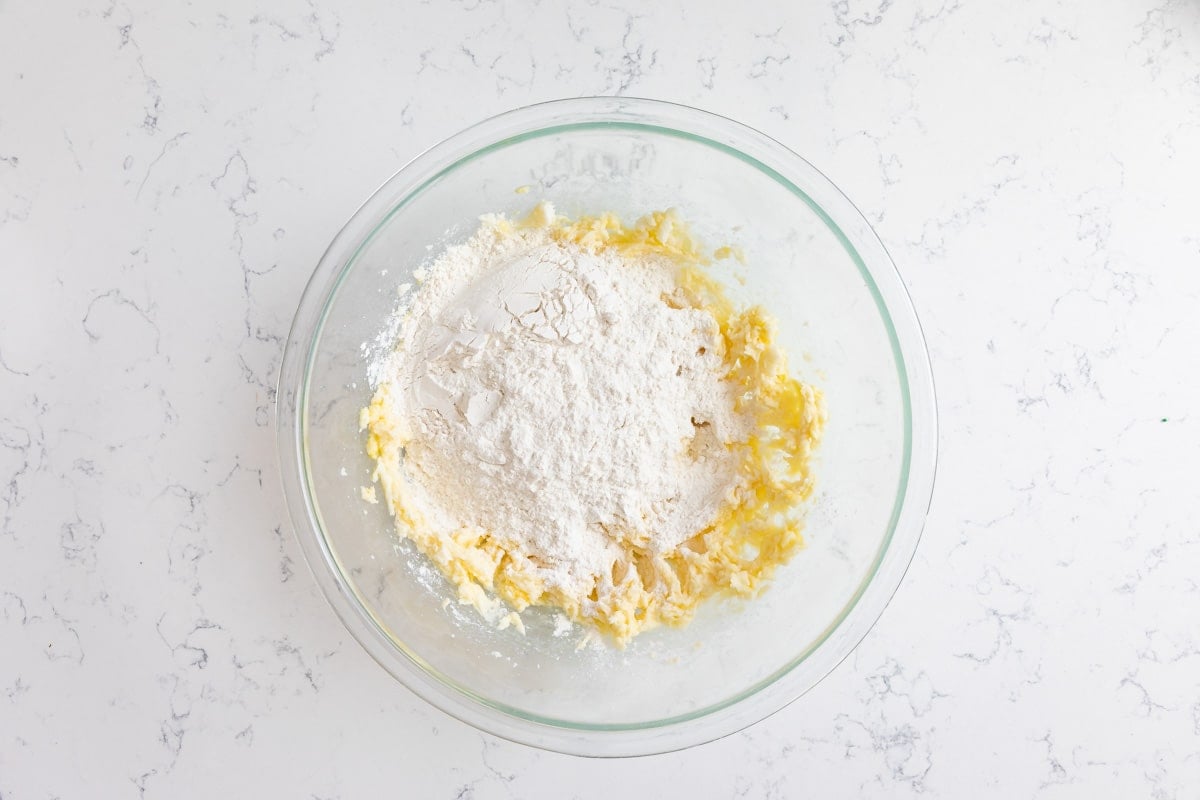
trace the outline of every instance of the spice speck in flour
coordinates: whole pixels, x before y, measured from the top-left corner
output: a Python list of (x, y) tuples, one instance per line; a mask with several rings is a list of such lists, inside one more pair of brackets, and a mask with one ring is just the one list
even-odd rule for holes
[(657, 212), (627, 227), (611, 214), (571, 221), (543, 203), (524, 221), (489, 215), (466, 243), (448, 248), (424, 272), (399, 323), (395, 346), (374, 370), (377, 391), (361, 418), (380, 483), (401, 535), (410, 539), (456, 584), (460, 599), (501, 624), (532, 604), (557, 607), (570, 619), (609, 634), (618, 645), (654, 624), (685, 624), (700, 601), (721, 591), (750, 595), (801, 546), (801, 507), (813, 489), (809, 463), (825, 418), (820, 393), (788, 375), (785, 355), (773, 344), (774, 324), (761, 308), (735, 309), (704, 267), (707, 259), (672, 212)]

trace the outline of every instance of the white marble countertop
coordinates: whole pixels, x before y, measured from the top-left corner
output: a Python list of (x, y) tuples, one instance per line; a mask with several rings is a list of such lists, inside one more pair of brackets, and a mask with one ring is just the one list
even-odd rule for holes
[[(1013, 2), (902, 0), (779, 3), (333, 2), (329, 0), (0, 2), (0, 796), (5, 800), (62, 797), (732, 797), (1196, 797), (1200, 787), (1200, 426), (1200, 6), (1192, 0)], [(279, 490), (271, 411), (282, 342), (302, 287), (327, 242), (363, 198), (412, 155), (470, 123), (520, 104), (563, 96), (618, 93), (679, 101), (736, 117), (782, 140), (824, 170), (866, 212), (902, 271), (926, 329), (939, 390), (942, 467), (923, 541), (900, 593), (858, 651), (810, 694), (751, 730), (680, 754), (618, 762), (575, 760), (492, 739), (426, 706), (376, 666), (335, 620), (299, 557)]]

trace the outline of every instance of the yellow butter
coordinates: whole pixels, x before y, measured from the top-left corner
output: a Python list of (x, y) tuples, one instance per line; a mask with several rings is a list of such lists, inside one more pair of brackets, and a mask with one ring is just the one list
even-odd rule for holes
[[(375, 474), (402, 535), (410, 539), (456, 586), (460, 600), (495, 618), (502, 602), (515, 613), (534, 605), (558, 607), (570, 619), (600, 631), (622, 647), (636, 634), (660, 624), (686, 625), (701, 601), (720, 593), (751, 597), (761, 590), (776, 568), (802, 547), (802, 509), (813, 490), (811, 462), (827, 416), (821, 392), (789, 375), (786, 355), (776, 346), (774, 322), (762, 307), (735, 308), (720, 283), (705, 270), (711, 260), (673, 210), (656, 211), (627, 226), (613, 213), (568, 220), (544, 202), (515, 224), (498, 217), (484, 218), (498, 236), (510, 236), (523, 229), (545, 228), (555, 240), (591, 251), (610, 249), (632, 256), (651, 254), (669, 257), (678, 267), (679, 296), (663, 300), (707, 310), (719, 324), (727, 380), (740, 388), (737, 411), (753, 415), (755, 434), (735, 445), (743, 481), (713, 523), (671, 552), (654, 555), (630, 539), (623, 542), (624, 554), (610, 575), (596, 576), (595, 587), (585, 596), (568, 595), (559, 587), (546, 587), (525, 557), (507, 552), (486, 531), (464, 528), (451, 535), (440, 534), (425, 524), (406, 484), (401, 458), (407, 431), (390, 412), (389, 386), (381, 386), (359, 420), (367, 432), (366, 451), (377, 463)], [(743, 258), (739, 249), (720, 248), (714, 256)], [(501, 627), (518, 624), (511, 612), (500, 619)]]

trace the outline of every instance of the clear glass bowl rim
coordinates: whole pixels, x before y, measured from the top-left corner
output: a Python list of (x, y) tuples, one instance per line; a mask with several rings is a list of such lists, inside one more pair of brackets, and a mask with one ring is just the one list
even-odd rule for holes
[[(276, 399), (277, 434), (283, 488), (299, 544), (322, 593), (352, 635), (382, 667), (424, 700), (474, 727), (511, 740), (559, 752), (593, 756), (643, 755), (680, 749), (728, 735), (773, 714), (813, 687), (850, 654), (879, 618), (901, 582), (918, 544), (931, 498), (937, 458), (936, 400), (927, 348), (910, 297), (889, 255), (858, 209), (814, 166), (772, 138), (731, 119), (687, 106), (655, 100), (595, 97), (551, 101), (519, 108), (485, 120), (454, 135), (415, 157), (386, 181), (360, 207), (331, 242), (305, 288), (286, 342)], [(850, 602), (819, 638), (774, 674), (718, 703), (681, 716), (648, 722), (600, 725), (544, 718), (495, 702), (441, 676), (384, 630), (347, 580), (328, 542), (310, 484), (307, 463), (307, 391), (316, 347), (332, 300), (356, 258), (391, 216), (442, 175), (488, 153), (520, 141), (565, 131), (607, 127), (638, 129), (703, 143), (759, 169), (805, 202), (836, 235), (866, 281), (889, 335), (898, 371), (905, 419), (903, 466), (889, 526), (873, 564)], [(786, 176), (801, 175), (808, 191)], [(854, 224), (858, 235), (847, 236), (845, 223)], [(803, 663), (812, 667), (804, 676), (796, 669)]]

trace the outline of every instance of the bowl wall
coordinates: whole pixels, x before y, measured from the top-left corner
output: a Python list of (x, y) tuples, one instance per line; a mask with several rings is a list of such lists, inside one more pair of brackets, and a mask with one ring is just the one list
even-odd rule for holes
[[(878, 615), (912, 555), (932, 482), (933, 396), (920, 331), (893, 267), (860, 215), (817, 171), (767, 138), (724, 119), (664, 104), (610, 100), (565, 102), (515, 112), (458, 135), (400, 172), (363, 207), (327, 253), (301, 306), (284, 369), (298, 373), (294, 389), (282, 380), (281, 435), (286, 462), (295, 458), (302, 482), (289, 491), (306, 555), (343, 620), (384, 666), (433, 702), (501, 735), (576, 752), (638, 752), (691, 738), (708, 738), (762, 717), (808, 688), (846, 655)], [(556, 636), (553, 612), (526, 611), (526, 632), (496, 630), (453, 600), (454, 592), (434, 567), (397, 536), (385, 506), (365, 504), (360, 493), (372, 473), (357, 418), (372, 393), (365, 369), (397, 304), (397, 289), (448, 245), (469, 238), (483, 213), (523, 214), (543, 199), (572, 216), (614, 210), (629, 220), (655, 209), (674, 207), (706, 244), (739, 246), (746, 263), (722, 262), (717, 268), (738, 301), (764, 304), (779, 323), (778, 337), (795, 374), (825, 391), (830, 417), (815, 465), (817, 491), (806, 520), (806, 548), (781, 570), (760, 598), (707, 602), (689, 627), (657, 629), (637, 637), (625, 650), (577, 646), (582, 631)]]

